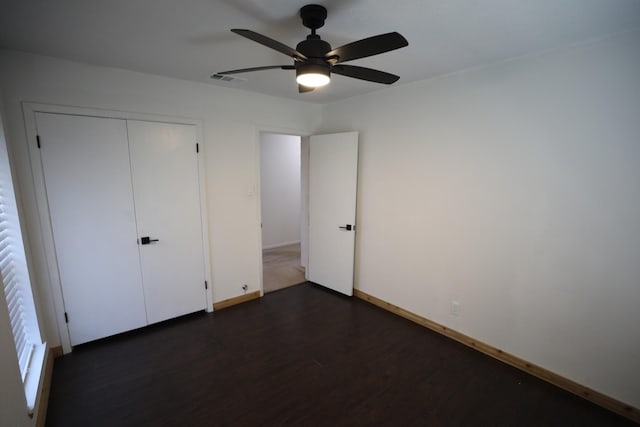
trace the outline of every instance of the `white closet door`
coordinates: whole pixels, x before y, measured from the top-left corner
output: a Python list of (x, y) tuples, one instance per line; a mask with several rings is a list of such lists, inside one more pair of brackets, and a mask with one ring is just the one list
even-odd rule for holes
[[(128, 127), (138, 234), (141, 241), (140, 254), (148, 323), (154, 323), (185, 314), (205, 309), (206, 301), (204, 282), (204, 262), (198, 176), (198, 165), (196, 149), (196, 126), (137, 121), (128, 121)], [(148, 244), (142, 244), (147, 236), (152, 241)]]
[(36, 119), (41, 145), (41, 155), (58, 265), (72, 346), (146, 325), (145, 309), (136, 236), (136, 227), (130, 170), (126, 125), (124, 120), (44, 113), (36, 113)]

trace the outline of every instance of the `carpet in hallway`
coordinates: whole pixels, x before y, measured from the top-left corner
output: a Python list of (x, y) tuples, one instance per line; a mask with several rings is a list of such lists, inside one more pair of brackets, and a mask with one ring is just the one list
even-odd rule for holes
[(272, 292), (284, 288), (301, 283), (305, 281), (305, 270), (300, 264), (301, 259), (300, 252), (300, 244), (294, 244), (263, 250), (263, 285), (264, 293)]

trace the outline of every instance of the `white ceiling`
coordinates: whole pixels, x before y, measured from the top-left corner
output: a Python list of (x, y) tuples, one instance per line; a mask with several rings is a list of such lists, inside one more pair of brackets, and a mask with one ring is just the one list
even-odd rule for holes
[[(306, 0), (120, 0), (98, 1), (76, 0), (0, 0), (0, 47), (69, 59), (86, 63), (132, 70), (313, 102), (326, 103), (382, 89), (386, 86), (335, 75), (330, 85), (312, 93), (298, 94), (293, 71), (273, 70), (235, 75), (248, 81), (230, 84), (211, 81), (211, 73), (232, 69), (268, 65), (291, 64), (290, 58), (230, 32), (231, 28), (251, 29), (293, 47), (308, 34), (297, 15), (299, 8), (312, 1)], [(317, 32), (334, 47), (380, 33), (398, 31), (409, 40), (408, 47), (374, 57), (354, 61), (349, 64), (371, 67), (400, 75), (398, 85), (536, 52), (560, 47), (640, 27), (640, 0), (328, 0), (315, 2), (327, 6), (328, 16), (325, 26)]]

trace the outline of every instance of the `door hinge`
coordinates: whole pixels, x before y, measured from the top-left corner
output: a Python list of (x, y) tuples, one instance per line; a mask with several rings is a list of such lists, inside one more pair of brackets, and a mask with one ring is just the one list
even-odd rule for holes
[(207, 281), (204, 281), (205, 286), (205, 290), (209, 289), (208, 288), (208, 284)]
[(200, 144), (196, 143), (196, 153), (199, 153), (199, 145)]
[(37, 143), (37, 147), (40, 149), (41, 148), (41, 144), (39, 135), (37, 135), (36, 138)]
[(68, 315), (66, 311), (64, 314), (65, 319), (65, 323), (69, 323)]

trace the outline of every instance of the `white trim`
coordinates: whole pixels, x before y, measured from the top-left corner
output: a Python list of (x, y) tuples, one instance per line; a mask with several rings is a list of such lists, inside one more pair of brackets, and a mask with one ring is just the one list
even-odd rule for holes
[(206, 185), (207, 181), (205, 155), (205, 148), (203, 130), (203, 126), (201, 122), (197, 122), (196, 127), (197, 143), (199, 144), (198, 165), (198, 178), (199, 184), (201, 224), (203, 241), (202, 240), (204, 261), (204, 277), (208, 285), (206, 291), (206, 312), (213, 312), (213, 286), (210, 262), (210, 252), (207, 201), (208, 203)]
[(111, 110), (95, 108), (58, 105), (52, 104), (27, 102), (23, 102), (23, 108), (25, 112), (37, 112), (86, 116), (94, 117), (157, 122), (177, 124), (186, 124), (199, 126), (202, 129), (202, 120), (184, 117), (163, 115)]
[(57, 259), (54, 246), (52, 228), (48, 212), (48, 205), (41, 159), (36, 145), (37, 129), (35, 118), (36, 109), (27, 104), (23, 104), (23, 110), (32, 177), (33, 177), (38, 219), (45, 265), (38, 263), (37, 268), (43, 270), (44, 276), (48, 278), (48, 284), (52, 295), (57, 329), (64, 353), (71, 352), (70, 339), (64, 316), (64, 303), (57, 263)]
[(305, 270), (305, 279), (307, 279), (306, 272), (308, 271), (309, 228), (309, 168), (310, 156), (309, 144), (310, 136), (305, 136), (301, 138), (301, 217), (302, 215), (300, 228), (301, 238), (301, 264)]
[(41, 389), (43, 380), (43, 375), (48, 354), (46, 343), (42, 343), (35, 346), (34, 351), (27, 375), (24, 382), (25, 393), (27, 405), (28, 414), (33, 415), (37, 400), (41, 393)]
[(202, 232), (204, 267), (204, 275), (208, 285), (206, 292), (206, 308), (208, 312), (213, 311), (213, 298), (211, 274), (206, 191), (206, 176), (204, 156), (203, 124), (202, 120), (182, 117), (79, 107), (27, 102), (23, 102), (23, 111), (32, 176), (34, 181), (34, 189), (38, 213), (40, 232), (46, 264), (37, 266), (45, 270), (52, 296), (58, 333), (64, 354), (72, 351), (70, 336), (65, 320), (64, 296), (61, 284), (53, 236), (53, 230), (49, 213), (48, 201), (40, 151), (37, 147), (36, 142), (38, 133), (35, 114), (38, 112), (107, 118), (193, 125), (195, 126), (199, 147), (198, 166), (200, 198), (200, 213), (202, 224)]

